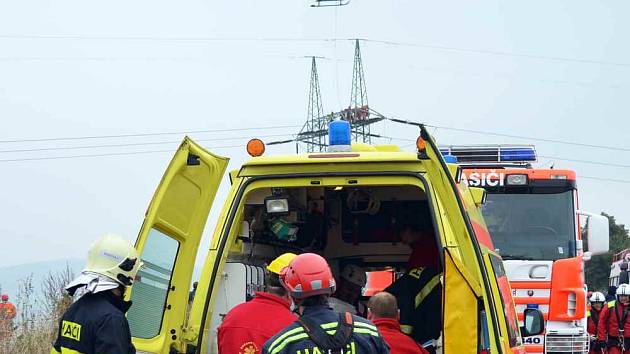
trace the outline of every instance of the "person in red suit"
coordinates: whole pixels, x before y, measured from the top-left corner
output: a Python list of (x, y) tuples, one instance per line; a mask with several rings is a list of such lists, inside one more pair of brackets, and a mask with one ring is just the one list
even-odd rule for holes
[(630, 284), (622, 284), (617, 288), (616, 295), (617, 299), (604, 307), (600, 315), (597, 338), (598, 339), (596, 352), (606, 348), (608, 354), (630, 354), (630, 316), (628, 316), (630, 300)]
[(218, 330), (218, 354), (260, 354), (264, 343), (270, 338), (295, 321), (297, 317), (290, 309), (291, 302), (287, 292), (282, 285), (278, 275), (297, 255), (290, 253), (285, 253), (274, 260), (267, 267), (265, 280), (266, 292), (257, 292), (255, 296), (251, 301), (240, 304), (231, 309), (224, 318)]
[(401, 332), (399, 320), (400, 315), (396, 299), (392, 294), (385, 292), (380, 292), (371, 297), (368, 303), (368, 319), (374, 323), (390, 348), (390, 354), (427, 354), (429, 353), (410, 337)]
[(593, 292), (589, 297), (590, 309), (587, 313), (587, 330), (590, 337), (590, 347), (589, 354), (598, 354), (597, 339), (597, 334), (599, 323), (600, 316), (604, 306), (606, 299), (604, 294), (600, 292)]

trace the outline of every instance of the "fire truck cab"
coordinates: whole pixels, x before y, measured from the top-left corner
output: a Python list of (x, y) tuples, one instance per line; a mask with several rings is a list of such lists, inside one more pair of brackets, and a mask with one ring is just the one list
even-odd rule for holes
[[(525, 338), (527, 353), (588, 353), (589, 342), (586, 330), (586, 286), (584, 280), (584, 262), (592, 256), (607, 252), (609, 240), (607, 219), (603, 216), (579, 211), (575, 171), (533, 168), (531, 164), (536, 162), (536, 151), (532, 145), (481, 145), (477, 146), (455, 146), (441, 147), (441, 151), (447, 158), (456, 159), (463, 170), (463, 178), (469, 186), (485, 188), (488, 199), (481, 209), (497, 253), (502, 255), (518, 312), (528, 308), (537, 308), (543, 312), (547, 325), (544, 335)], [(586, 218), (587, 227), (584, 234), (579, 224)], [(585, 233), (587, 242), (581, 238)]]
[[(406, 223), (416, 222), (434, 235), (433, 250), (441, 269), (442, 301), (441, 318), (423, 318), (439, 327), (441, 336), (440, 352), (448, 354), (523, 353), (522, 335), (536, 335), (543, 331), (543, 314), (535, 309), (524, 310), (525, 326), (519, 327), (510, 289), (500, 257), (490, 246), (477, 240), (489, 240), (485, 224), (478, 208), (483, 202), (484, 190), (468, 187), (461, 179), (461, 168), (453, 164), (446, 164), (429, 134), (422, 128), (415, 152), (403, 152), (392, 146), (350, 145), (349, 131), (346, 144), (334, 146), (335, 152), (312, 153), (277, 156), (261, 156), (265, 148), (260, 140), (251, 140), (247, 150), (256, 157), (230, 173), (231, 187), (212, 237), (194, 299), (189, 304), (189, 292), (195, 259), (210, 208), (228, 161), (205, 150), (188, 138), (184, 139), (167, 169), (149, 206), (136, 244), (145, 266), (130, 291), (134, 305), (127, 314), (135, 346), (140, 353), (217, 353), (216, 335), (223, 317), (233, 306), (251, 299), (255, 291), (264, 289), (264, 265), (283, 252), (316, 252), (325, 256), (336, 274), (345, 264), (355, 264), (374, 274), (380, 272), (405, 273), (410, 252), (410, 248), (401, 243), (396, 230)], [(365, 304), (372, 292), (365, 292), (358, 305)]]

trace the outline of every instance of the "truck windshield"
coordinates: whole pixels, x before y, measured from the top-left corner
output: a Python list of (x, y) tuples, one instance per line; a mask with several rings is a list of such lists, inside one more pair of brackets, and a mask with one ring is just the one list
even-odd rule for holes
[(556, 193), (537, 193), (531, 190), (527, 193), (510, 193), (488, 190), (487, 201), (482, 210), (483, 215), (491, 235), (496, 250), (504, 260), (556, 260), (575, 256), (575, 217), (572, 190)]

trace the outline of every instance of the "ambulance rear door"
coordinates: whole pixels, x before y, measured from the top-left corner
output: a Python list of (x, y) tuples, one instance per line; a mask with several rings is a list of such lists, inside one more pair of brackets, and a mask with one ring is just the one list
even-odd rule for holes
[(131, 291), (132, 307), (127, 314), (134, 343), (139, 352), (154, 353), (168, 353), (173, 345), (179, 342), (187, 311), (190, 285), (197, 252), (204, 227), (213, 201), (228, 163), (228, 159), (213, 155), (186, 137), (179, 147), (165, 172), (148, 208), (136, 244), (144, 265), (140, 271)]

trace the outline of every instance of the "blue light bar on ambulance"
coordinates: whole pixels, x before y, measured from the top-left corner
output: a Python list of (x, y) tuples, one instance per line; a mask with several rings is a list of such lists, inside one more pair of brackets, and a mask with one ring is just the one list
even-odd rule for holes
[(459, 163), (468, 164), (500, 164), (504, 163), (517, 164), (528, 164), (537, 161), (537, 157), (535, 149), (533, 145), (475, 145), (473, 146), (448, 146), (440, 147), (440, 151), (443, 156), (451, 155), (456, 157)]
[(344, 152), (352, 150), (351, 143), (351, 129), (349, 121), (338, 119), (329, 123), (329, 141), (328, 152)]

